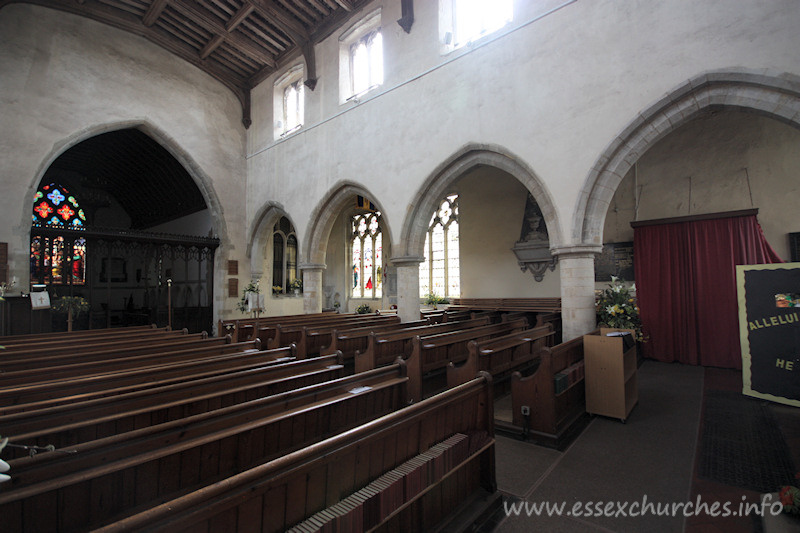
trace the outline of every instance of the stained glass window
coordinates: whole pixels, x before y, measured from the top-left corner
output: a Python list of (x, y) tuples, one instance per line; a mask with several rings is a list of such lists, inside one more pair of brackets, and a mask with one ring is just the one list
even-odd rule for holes
[(420, 295), (423, 299), (429, 294), (434, 294), (440, 297), (460, 297), (459, 228), (459, 211), (458, 196), (454, 194), (446, 197), (432, 217), (426, 237), (424, 252), (424, 260), (420, 265)]
[(68, 227), (74, 229), (84, 229), (86, 221), (86, 217), (75, 198), (65, 187), (52, 183), (41, 187), (34, 196), (33, 209), (33, 226)]
[(31, 283), (84, 285), (86, 281), (87, 244), (84, 238), (69, 231), (59, 236), (43, 236), (36, 233), (35, 229), (44, 227), (68, 230), (84, 230), (86, 226), (86, 215), (73, 194), (64, 186), (55, 183), (51, 183), (41, 187), (34, 195), (32, 213), (32, 226), (34, 230), (31, 237), (30, 258)]
[(281, 287), (281, 292), (286, 292), (290, 284), (297, 276), (297, 240), (294, 229), (290, 221), (286, 217), (282, 217), (274, 226), (273, 231), (273, 287)]
[(383, 266), (382, 243), (382, 234), (380, 226), (380, 211), (353, 215), (351, 224), (352, 236), (351, 246), (352, 270), (352, 297), (357, 298), (378, 298), (382, 297)]

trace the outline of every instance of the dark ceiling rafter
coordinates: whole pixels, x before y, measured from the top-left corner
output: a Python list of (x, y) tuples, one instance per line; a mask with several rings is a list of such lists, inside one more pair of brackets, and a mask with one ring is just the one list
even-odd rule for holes
[(306, 69), (305, 85), (313, 91), (317, 82), (315, 45), (346, 23), (354, 11), (367, 4), (370, 0), (0, 0), (0, 9), (10, 3), (30, 3), (87, 17), (145, 38), (201, 69), (222, 83), (236, 95), (242, 107), (242, 122), (246, 128), (250, 126), (250, 90), (291, 61), (300, 56), (304, 57)]

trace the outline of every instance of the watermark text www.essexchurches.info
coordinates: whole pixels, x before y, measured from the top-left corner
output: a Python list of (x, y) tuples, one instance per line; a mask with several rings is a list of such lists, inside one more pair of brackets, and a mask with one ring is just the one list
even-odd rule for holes
[(659, 502), (649, 501), (647, 495), (643, 496), (642, 500), (629, 502), (618, 501), (576, 502), (570, 505), (566, 502), (531, 502), (527, 501), (513, 502), (504, 501), (504, 509), (507, 516), (536, 516), (605, 517), (681, 516), (688, 517), (699, 516), (722, 517), (749, 516), (753, 515), (764, 516), (768, 513), (776, 516), (782, 512), (783, 506), (778, 498), (773, 501), (772, 494), (766, 494), (761, 502), (746, 501), (746, 496), (742, 496), (742, 501), (738, 502), (704, 502), (699, 494), (695, 501), (677, 502)]

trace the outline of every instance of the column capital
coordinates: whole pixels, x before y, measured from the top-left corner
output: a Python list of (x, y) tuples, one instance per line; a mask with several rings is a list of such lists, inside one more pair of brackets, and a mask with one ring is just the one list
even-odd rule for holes
[(397, 256), (389, 259), (390, 263), (394, 266), (417, 266), (426, 259), (421, 256)]
[(310, 263), (302, 263), (298, 265), (298, 269), (304, 271), (321, 271), (327, 269), (326, 264)]
[(586, 244), (578, 244), (576, 245), (571, 245), (554, 247), (550, 249), (551, 255), (562, 257), (576, 256), (583, 257), (591, 257), (600, 254), (602, 251), (602, 245)]

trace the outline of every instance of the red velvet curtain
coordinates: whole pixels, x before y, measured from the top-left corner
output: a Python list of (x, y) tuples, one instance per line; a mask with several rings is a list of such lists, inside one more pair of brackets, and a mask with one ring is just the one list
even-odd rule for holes
[(637, 226), (634, 230), (635, 279), (643, 329), (649, 340), (643, 346), (644, 356), (661, 361), (727, 368), (741, 368), (741, 355), (739, 339), (735, 264), (762, 264), (783, 262), (767, 242), (754, 214), (712, 219)]

